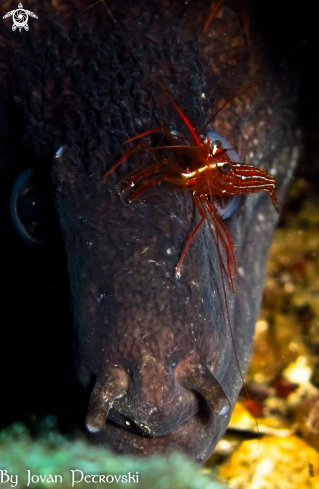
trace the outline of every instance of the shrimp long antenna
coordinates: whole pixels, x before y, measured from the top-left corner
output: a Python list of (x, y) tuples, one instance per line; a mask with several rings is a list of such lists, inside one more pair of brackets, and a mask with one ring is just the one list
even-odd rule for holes
[(184, 112), (180, 106), (174, 99), (171, 94), (160, 80), (156, 80), (157, 83), (170, 100), (175, 110), (182, 120), (190, 132), (197, 146), (202, 146), (202, 142), (200, 138), (188, 119), (184, 113)]
[(247, 45), (251, 44), (250, 43), (250, 19), (247, 10), (247, 6), (245, 2), (245, 0), (237, 0), (238, 2), (239, 8), (241, 12), (242, 21), (243, 27), (243, 31), (244, 35)]
[[(224, 316), (228, 325), (230, 333), (234, 354), (238, 370), (245, 393), (248, 400), (250, 400), (250, 397), (248, 391), (241, 369), (239, 362), (239, 358), (238, 358), (233, 330), (231, 323), (230, 315), (229, 310), (227, 298), (224, 274), (222, 263), (222, 259), (220, 247), (219, 243), (219, 239), (217, 229), (216, 231), (216, 244), (218, 256), (219, 265), (220, 273), (222, 281), (223, 293), (225, 305), (226, 313), (226, 317)], [(260, 436), (259, 426), (256, 417), (255, 421), (258, 434)], [(203, 197), (200, 195), (201, 203), (207, 205), (203, 201)], [(210, 190), (210, 196), (212, 202), (212, 194)], [(210, 183), (208, 180), (208, 185), (210, 188)], [(213, 211), (213, 205), (212, 208)]]
[(107, 171), (103, 174), (102, 179), (105, 180), (106, 180), (111, 173), (133, 153), (136, 151), (139, 146), (141, 146), (141, 142), (139, 142), (135, 145), (123, 155), (121, 159), (116, 163)]
[(204, 125), (199, 132), (201, 135), (206, 128), (217, 116), (226, 106), (236, 98), (247, 91), (253, 88), (263, 84), (272, 83), (271, 81), (267, 81), (265, 82), (257, 83), (249, 86), (237, 93), (225, 102)]
[(224, 0), (218, 0), (217, 2), (213, 3), (212, 8), (211, 6), (210, 12), (206, 21), (203, 28), (202, 33), (203, 34), (205, 33), (208, 27), (213, 20), (217, 13)]
[(126, 144), (135, 140), (143, 137), (158, 131), (162, 129), (166, 129), (164, 125), (160, 125), (145, 131), (144, 132), (134, 136), (124, 141), (124, 144)]
[(202, 146), (202, 142), (195, 130), (192, 126), (190, 122), (179, 105), (176, 101), (172, 99), (172, 102), (174, 107), (176, 111), (183, 121), (189, 130), (195, 142), (198, 146)]
[(86, 12), (92, 8), (96, 5), (102, 2), (102, 0), (99, 0), (97, 1), (93, 4), (84, 10), (83, 9), (83, 13)]
[(83, 10), (83, 13), (89, 10), (99, 3), (103, 3), (103, 4), (109, 15), (113, 21), (115, 25), (116, 25), (123, 35), (125, 35), (123, 31), (107, 5), (105, 1), (106, 0), (97, 0), (96, 2), (89, 7), (87, 9)]

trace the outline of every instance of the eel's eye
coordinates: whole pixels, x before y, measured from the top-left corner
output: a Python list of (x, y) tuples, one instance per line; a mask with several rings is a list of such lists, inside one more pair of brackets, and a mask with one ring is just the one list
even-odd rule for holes
[(216, 209), (218, 215), (224, 220), (232, 216), (232, 215), (237, 209), (241, 200), (241, 195), (236, 195), (238, 196), (220, 197), (215, 197), (213, 200), (215, 209)]
[(16, 229), (22, 239), (29, 245), (33, 247), (38, 247), (43, 245), (43, 218), (45, 214), (45, 199), (36, 176), (34, 170), (29, 168), (22, 172), (16, 181), (11, 192), (10, 207), (11, 218)]

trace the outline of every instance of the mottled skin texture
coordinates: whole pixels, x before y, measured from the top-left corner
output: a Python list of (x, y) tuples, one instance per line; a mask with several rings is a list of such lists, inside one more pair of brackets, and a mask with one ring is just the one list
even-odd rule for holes
[[(252, 26), (250, 46), (246, 44), (237, 14), (226, 3), (217, 23), (213, 23), (204, 36), (200, 35), (207, 10), (206, 1), (193, 3), (156, 1), (150, 9), (147, 1), (106, 2), (117, 22), (116, 26), (101, 3), (83, 13), (91, 3), (58, 1), (29, 2), (27, 8), (38, 15), (39, 21), (30, 19), (30, 32), (12, 33), (10, 20), (1, 23), (1, 48), (3, 112), (12, 104), (23, 117), (23, 139), (33, 153), (37, 164), (51, 162), (56, 150), (63, 145), (62, 157), (53, 159), (51, 174), (56, 187), (55, 205), (62, 233), (69, 276), (75, 329), (78, 372), (84, 384), (91, 389), (95, 383), (98, 396), (111, 396), (118, 388), (104, 428), (93, 435), (97, 441), (118, 451), (142, 455), (180, 450), (201, 461), (207, 458), (227, 426), (230, 415), (216, 416), (196, 383), (186, 383), (185, 378), (195, 376), (196, 364), (204, 372), (210, 371), (217, 378), (233, 408), (241, 383), (225, 314), (225, 304), (216, 247), (209, 228), (203, 225), (186, 256), (180, 280), (174, 279), (174, 270), (186, 239), (198, 220), (190, 192), (180, 190), (160, 191), (131, 205), (121, 199), (115, 189), (116, 183), (141, 161), (143, 154), (133, 157), (105, 182), (100, 178), (121, 156), (125, 139), (159, 124), (165, 124), (188, 135), (159, 81), (169, 90), (198, 130), (222, 102), (250, 84), (276, 78), (271, 84), (260, 85), (236, 99), (218, 117), (213, 128), (245, 154), (247, 163), (277, 171), (279, 202), (296, 161), (296, 139), (291, 112), (291, 94), (283, 81), (284, 73), (275, 72), (264, 45)], [(264, 266), (272, 232), (277, 217), (269, 197), (263, 193), (242, 198), (238, 211), (226, 222), (237, 258), (238, 274), (234, 281), (236, 294), (232, 295), (226, 279), (227, 299), (240, 365), (243, 373), (248, 361), (261, 294)], [(92, 398), (90, 413), (97, 417), (105, 404)], [(13, 1), (2, 4), (6, 12), (16, 7)], [(0, 144), (8, 151), (5, 130)]]

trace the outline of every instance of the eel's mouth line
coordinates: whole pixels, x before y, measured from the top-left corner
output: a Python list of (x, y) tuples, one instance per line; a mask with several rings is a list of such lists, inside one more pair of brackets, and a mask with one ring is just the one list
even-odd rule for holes
[(131, 418), (133, 416), (128, 416), (114, 409), (110, 410), (106, 423), (109, 422), (114, 425), (119, 426), (127, 430), (146, 437), (156, 438), (168, 435), (177, 429), (199, 413), (200, 409), (197, 402), (193, 402), (186, 411), (175, 416), (176, 420), (175, 423), (165, 423), (157, 428), (154, 426), (148, 426), (151, 424), (147, 421), (137, 421)]
[[(173, 428), (169, 433), (156, 436), (148, 435), (143, 431), (133, 425), (120, 424), (109, 419), (106, 420), (103, 430), (91, 434), (92, 439), (98, 444), (110, 449), (121, 454), (130, 454), (140, 456), (146, 456), (152, 454), (160, 454), (164, 456), (169, 452), (176, 451), (183, 452), (189, 454), (196, 446), (196, 460), (200, 462), (204, 461), (214, 447), (220, 435), (216, 431), (216, 417), (212, 412), (207, 403), (203, 400), (197, 407), (196, 412), (191, 414), (176, 427)], [(225, 418), (226, 423), (224, 430), (228, 422)]]

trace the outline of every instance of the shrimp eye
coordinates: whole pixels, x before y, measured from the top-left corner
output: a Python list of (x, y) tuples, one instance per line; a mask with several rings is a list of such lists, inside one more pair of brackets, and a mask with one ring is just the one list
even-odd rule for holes
[(219, 169), (224, 173), (228, 173), (232, 168), (231, 164), (229, 162), (225, 162), (220, 165), (220, 167), (218, 164)]
[(237, 152), (233, 149), (233, 145), (232, 145), (225, 139), (217, 133), (209, 130), (206, 134), (207, 143), (211, 149), (213, 156), (218, 155), (222, 151), (227, 154), (227, 155), (232, 162), (240, 162)]
[(210, 145), (210, 146), (212, 150), (213, 155), (215, 155), (220, 152), (223, 148), (223, 144), (222, 141), (218, 140), (213, 140)]

